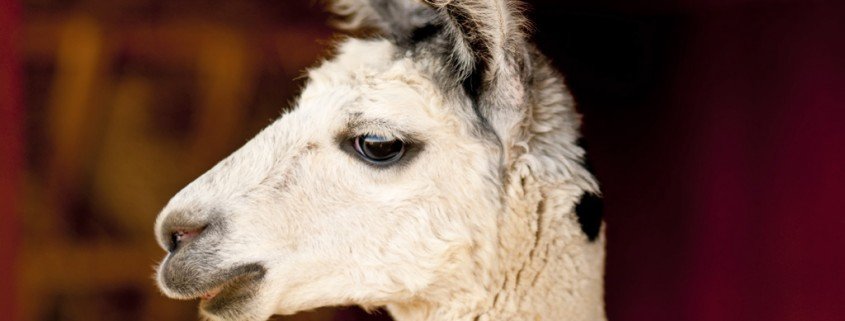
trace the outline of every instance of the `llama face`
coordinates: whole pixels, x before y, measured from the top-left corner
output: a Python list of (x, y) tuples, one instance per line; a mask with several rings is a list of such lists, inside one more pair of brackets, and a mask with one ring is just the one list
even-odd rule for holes
[[(527, 86), (532, 80), (532, 53), (521, 32), (522, 23), (511, 2), (503, 0), (335, 0), (331, 8), (348, 19), (349, 26), (366, 25), (381, 32), (381, 40), (346, 40), (336, 57), (309, 73), (310, 79), (295, 109), (275, 122), (240, 149), (177, 194), (158, 217), (156, 231), (159, 243), (170, 251), (158, 271), (159, 286), (167, 296), (185, 299), (203, 297), (200, 310), (211, 320), (260, 320), (274, 313), (288, 313), (328, 305), (355, 304), (370, 306), (416, 302), (433, 298), (446, 300), (459, 294), (462, 301), (485, 300), (497, 262), (498, 220), (503, 205), (504, 175), (520, 151), (524, 151), (531, 110)], [(540, 126), (534, 129), (545, 132), (554, 127)]]
[[(481, 261), (490, 261), (496, 236), (495, 219), (499, 204), (501, 148), (478, 128), (479, 123), (466, 97), (445, 95), (421, 69), (424, 64), (404, 56), (398, 48), (386, 40), (364, 41), (351, 39), (341, 46), (339, 56), (310, 72), (310, 80), (296, 108), (262, 131), (250, 142), (178, 193), (168, 204), (157, 221), (158, 241), (171, 252), (159, 268), (158, 280), (163, 293), (176, 298), (205, 297), (200, 308), (210, 319), (263, 319), (274, 313), (289, 313), (327, 305), (350, 304), (378, 305), (398, 300), (409, 299), (454, 276), (470, 273)], [(386, 164), (376, 163), (361, 155), (361, 137), (377, 137), (404, 142), (402, 157)]]

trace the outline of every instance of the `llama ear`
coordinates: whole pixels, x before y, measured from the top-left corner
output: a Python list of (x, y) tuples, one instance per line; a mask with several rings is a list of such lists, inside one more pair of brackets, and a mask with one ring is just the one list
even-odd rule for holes
[(335, 24), (340, 28), (349, 30), (370, 29), (375, 29), (383, 34), (391, 37), (393, 41), (401, 45), (408, 45), (412, 43), (414, 38), (418, 37), (418, 33), (431, 27), (437, 19), (437, 13), (435, 9), (421, 0), (334, 0), (329, 3), (328, 9), (340, 17)]
[(532, 75), (531, 52), (525, 33), (526, 24), (520, 8), (521, 2), (513, 0), (424, 0), (439, 11), (442, 23), (442, 31), (450, 44), (449, 61), (466, 94), (473, 99), (475, 110), (483, 121), (492, 128), (506, 149), (515, 145), (524, 139), (525, 129), (529, 124), (530, 100), (529, 84)]
[(335, 0), (328, 8), (346, 19), (339, 24), (346, 29), (374, 28), (392, 38), (397, 45), (429, 54), (436, 54), (445, 65), (438, 73), (444, 73), (438, 79), (448, 80), (447, 87), (460, 87), (472, 99), (475, 110), (481, 120), (497, 134), (506, 148), (519, 142), (528, 121), (529, 101), (528, 83), (531, 75), (530, 51), (524, 31), (525, 23), (519, 8), (519, 2), (514, 0)]

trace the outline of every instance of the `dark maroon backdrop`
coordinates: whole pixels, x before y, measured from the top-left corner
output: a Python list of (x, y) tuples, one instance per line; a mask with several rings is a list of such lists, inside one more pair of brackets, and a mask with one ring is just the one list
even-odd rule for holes
[(20, 8), (17, 1), (1, 0), (0, 5), (0, 315), (0, 319), (15, 321), (17, 317), (15, 294), (17, 284), (14, 271), (19, 243), (19, 228), (18, 203), (22, 163), (22, 135), (23, 109), (21, 103), (20, 79), (21, 72), (16, 41), (20, 35)]
[(845, 232), (845, 6), (843, 1), (722, 0), (654, 1), (540, 1), (534, 8), (538, 41), (565, 73), (586, 118), (585, 130), (590, 152), (605, 193), (609, 238), (607, 281), (607, 301), (610, 320), (845, 320), (845, 244), (840, 236)]

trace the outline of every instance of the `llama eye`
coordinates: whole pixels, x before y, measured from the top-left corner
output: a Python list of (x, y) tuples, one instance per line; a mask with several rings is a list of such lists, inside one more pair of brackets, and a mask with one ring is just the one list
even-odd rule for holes
[(376, 165), (388, 165), (396, 162), (402, 157), (405, 151), (405, 144), (400, 140), (387, 138), (376, 135), (363, 135), (354, 138), (353, 145), (356, 152), (366, 161)]

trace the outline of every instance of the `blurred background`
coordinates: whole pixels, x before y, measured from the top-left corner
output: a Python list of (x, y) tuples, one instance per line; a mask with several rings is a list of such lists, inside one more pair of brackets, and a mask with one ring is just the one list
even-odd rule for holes
[[(803, 0), (529, 0), (535, 40), (563, 72), (584, 116), (588, 151), (603, 187), (608, 228), (607, 309), (611, 320), (842, 320), (845, 313), (845, 241), (845, 69), (845, 1)], [(288, 107), (303, 82), (303, 70), (327, 55), (334, 32), (325, 25), (329, 17), (317, 1), (15, 0), (0, 0), (0, 229), (0, 319), (13, 321), (102, 320), (196, 320), (196, 302), (171, 301), (158, 293), (151, 278), (153, 265), (165, 254), (154, 242), (152, 228), (155, 215), (175, 192), (237, 148)], [(276, 320), (390, 320), (386, 313), (369, 315), (355, 308), (320, 310)]]

